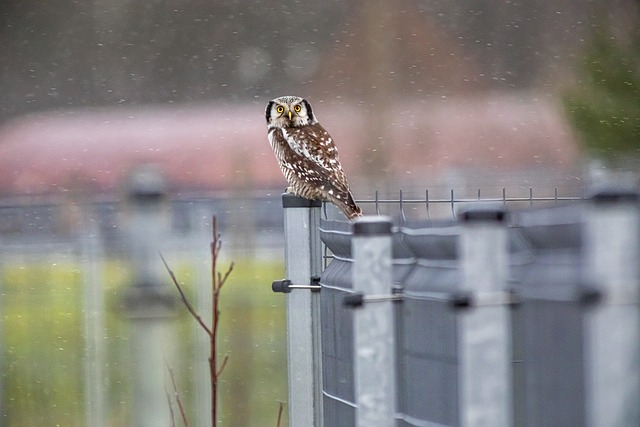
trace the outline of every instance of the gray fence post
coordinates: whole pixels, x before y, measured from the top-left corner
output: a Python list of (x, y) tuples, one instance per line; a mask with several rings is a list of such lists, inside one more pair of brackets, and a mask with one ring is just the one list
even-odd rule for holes
[(102, 240), (98, 224), (90, 219), (89, 207), (84, 204), (81, 224), (82, 232), (80, 239), (80, 256), (83, 268), (83, 291), (84, 335), (85, 355), (84, 364), (85, 420), (87, 426), (101, 427), (107, 425), (105, 389), (106, 385), (105, 364), (105, 320), (102, 275), (102, 261), (104, 254), (101, 244)]
[[(309, 289), (295, 289), (287, 295), (287, 323), (289, 395), (288, 410), (290, 427), (315, 427), (322, 426), (322, 358), (320, 338), (320, 294)], [(282, 196), (285, 219), (285, 259), (286, 277), (294, 285), (309, 285), (312, 277), (320, 274), (322, 266), (322, 248), (319, 233), (321, 202), (308, 200), (288, 193)]]
[(588, 427), (640, 426), (640, 343), (639, 278), (640, 251), (639, 244), (640, 233), (639, 224), (638, 193), (613, 190), (600, 192), (594, 196), (587, 217), (585, 235), (585, 259), (586, 281), (601, 298), (586, 314), (585, 321), (586, 418)]
[(137, 427), (153, 427), (169, 425), (171, 421), (165, 390), (165, 379), (167, 372), (167, 350), (173, 350), (167, 318), (172, 315), (177, 300), (168, 285), (169, 281), (162, 271), (162, 265), (159, 254), (163, 240), (167, 237), (168, 223), (164, 201), (166, 197), (164, 180), (158, 170), (150, 167), (143, 167), (130, 174), (127, 191), (128, 210), (127, 215), (127, 230), (129, 234), (133, 275), (133, 282), (124, 298), (124, 304), (131, 322), (130, 345), (132, 349), (133, 412), (131, 425)]
[(507, 268), (507, 230), (503, 224), (506, 213), (498, 209), (486, 208), (466, 211), (460, 216), (463, 223), (459, 246), (459, 254), (462, 271), (461, 292), (469, 297), (462, 305), (470, 305), (466, 310), (461, 311), (458, 324), (458, 340), (460, 359), (459, 385), (460, 407), (460, 425), (464, 427), (479, 426), (506, 427), (512, 425), (511, 382), (511, 356), (508, 300), (506, 290)]
[(363, 294), (365, 298), (373, 296), (382, 296), (382, 301), (368, 302), (363, 307), (354, 311), (354, 334), (356, 413), (356, 425), (362, 427), (395, 426), (396, 401), (395, 360), (395, 345), (393, 311), (391, 298), (383, 298), (392, 295), (392, 243), (390, 219), (383, 217), (362, 217), (353, 224), (352, 254), (354, 260), (353, 281), (353, 290)]

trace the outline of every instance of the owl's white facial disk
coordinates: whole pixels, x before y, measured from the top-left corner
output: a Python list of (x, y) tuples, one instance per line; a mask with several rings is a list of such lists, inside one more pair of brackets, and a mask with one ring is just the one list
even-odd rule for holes
[(282, 128), (291, 127), (298, 127), (317, 123), (312, 112), (311, 107), (307, 101), (303, 98), (295, 96), (283, 96), (270, 101), (267, 106), (266, 115), (267, 123), (269, 127), (278, 127)]

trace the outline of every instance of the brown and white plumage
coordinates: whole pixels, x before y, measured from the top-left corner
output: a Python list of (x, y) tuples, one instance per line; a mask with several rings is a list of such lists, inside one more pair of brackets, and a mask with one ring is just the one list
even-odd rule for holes
[(288, 191), (305, 198), (315, 200), (328, 200), (335, 205), (350, 219), (361, 215), (361, 210), (356, 204), (350, 191), (347, 180), (339, 161), (337, 149), (331, 136), (316, 120), (311, 107), (306, 99), (295, 96), (283, 96), (269, 102), (266, 109), (266, 116), (269, 141), (283, 173), (289, 184)]

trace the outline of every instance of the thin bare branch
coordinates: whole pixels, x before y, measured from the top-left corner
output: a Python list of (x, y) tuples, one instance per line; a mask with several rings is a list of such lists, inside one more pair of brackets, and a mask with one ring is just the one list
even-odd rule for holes
[(186, 296), (173, 271), (171, 270), (162, 254), (160, 252), (160, 256), (172, 280), (180, 295), (182, 301), (185, 306), (190, 314), (206, 332), (210, 337), (213, 334), (211, 330), (202, 319), (190, 302)]
[(212, 218), (212, 240), (210, 248), (211, 250), (211, 270), (212, 292), (212, 312), (211, 327), (212, 335), (210, 335), (210, 356), (209, 360), (211, 381), (211, 392), (212, 426), (216, 424), (217, 418), (217, 395), (218, 379), (225, 367), (228, 360), (226, 355), (219, 369), (217, 357), (218, 353), (217, 340), (217, 335), (220, 318), (219, 306), (220, 290), (230, 271), (226, 272), (224, 281), (218, 270), (218, 258), (222, 243), (217, 230), (217, 219), (214, 214)]
[(229, 357), (228, 355), (225, 355), (221, 365), (216, 374), (216, 379), (221, 375), (225, 368)]
[(172, 402), (170, 394), (166, 388), (165, 389), (165, 393), (167, 400), (168, 406), (170, 411), (171, 427), (176, 427), (175, 416)]
[[(182, 400), (178, 391), (178, 387), (176, 383), (176, 377), (173, 372), (173, 370), (167, 363), (167, 371), (169, 371), (169, 376), (171, 379), (171, 384), (173, 387), (173, 395), (175, 398), (178, 405), (178, 409), (180, 410), (180, 416), (185, 427), (189, 427), (189, 421), (187, 418), (187, 412), (182, 404)], [(166, 394), (169, 399), (169, 407), (171, 411), (171, 421), (175, 427), (175, 422), (173, 412), (173, 408), (171, 404), (171, 398), (169, 397), (169, 393)]]
[[(178, 391), (174, 373), (172, 368), (167, 364), (167, 369), (169, 373), (174, 392), (174, 396), (180, 412), (183, 423), (185, 427), (189, 427), (189, 423), (187, 418), (185, 409)], [(173, 419), (173, 409), (171, 409), (172, 415)]]
[(234, 262), (232, 261), (228, 269), (224, 275), (225, 276), (220, 277), (220, 274), (219, 277), (218, 284), (218, 288), (221, 288), (226, 282), (229, 276), (233, 270), (234, 266)]
[(279, 409), (278, 414), (277, 423), (276, 427), (280, 427), (281, 425), (283, 411), (284, 407), (284, 404), (281, 400), (279, 403)]
[[(212, 241), (210, 245), (211, 257), (212, 304), (211, 323), (211, 327), (207, 326), (191, 304), (187, 298), (175, 275), (168, 265), (161, 253), (160, 256), (172, 280), (180, 295), (182, 301), (192, 317), (196, 320), (201, 327), (209, 335), (210, 355), (208, 359), (209, 365), (211, 385), (211, 425), (215, 427), (217, 420), (217, 394), (218, 378), (223, 372), (228, 361), (228, 356), (225, 356), (219, 368), (217, 357), (218, 352), (217, 343), (217, 333), (220, 320), (219, 306), (220, 290), (228, 278), (234, 267), (233, 261), (223, 276), (217, 270), (218, 255), (222, 245), (217, 229), (217, 220), (214, 214), (212, 218)], [(180, 409), (186, 427), (188, 427), (188, 425), (181, 401), (177, 392), (175, 382), (172, 374), (172, 380), (176, 394), (176, 400)]]

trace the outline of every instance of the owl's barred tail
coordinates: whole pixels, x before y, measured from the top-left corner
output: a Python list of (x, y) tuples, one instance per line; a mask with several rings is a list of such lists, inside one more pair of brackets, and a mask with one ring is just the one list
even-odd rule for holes
[(346, 202), (341, 203), (339, 206), (342, 211), (347, 218), (351, 220), (357, 217), (362, 216), (362, 211), (360, 207), (356, 204), (351, 193), (349, 192)]

